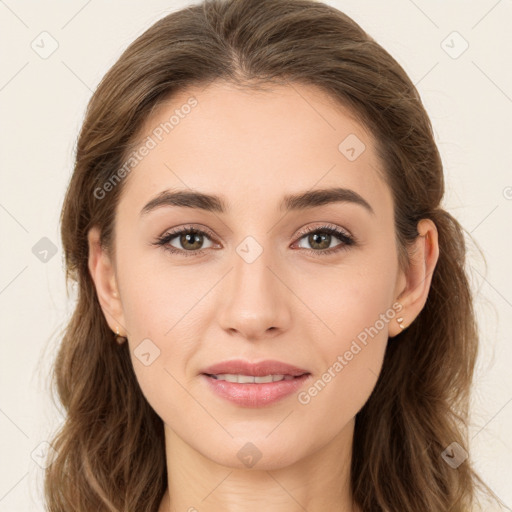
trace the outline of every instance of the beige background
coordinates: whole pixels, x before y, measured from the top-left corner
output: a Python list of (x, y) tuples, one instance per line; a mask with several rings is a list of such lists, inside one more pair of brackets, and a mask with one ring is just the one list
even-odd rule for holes
[[(0, 39), (3, 61), (0, 71), (1, 165), (0, 211), (1, 240), (0, 291), (1, 336), (0, 379), (0, 512), (43, 511), (40, 487), (44, 470), (36, 463), (51, 429), (60, 421), (45, 384), (59, 335), (74, 304), (66, 297), (58, 222), (64, 191), (71, 172), (75, 142), (87, 102), (102, 76), (130, 42), (158, 19), (190, 2), (150, 0), (144, 1), (57, 1), (35, 2), (8, 0), (0, 2)], [(483, 477), (512, 510), (511, 468), (512, 460), (512, 305), (511, 248), (512, 186), (511, 160), (512, 108), (511, 32), (512, 0), (458, 1), (394, 0), (380, 1), (342, 0), (326, 2), (349, 14), (402, 64), (418, 87), (430, 115), (445, 165), (447, 188), (445, 204), (482, 248), (488, 264), (487, 270), (475, 246), (471, 246), (468, 265), (474, 286), (482, 339), (472, 421), (470, 453)], [(42, 253), (54, 244), (56, 253)], [(48, 57), (52, 44), (59, 47)]]

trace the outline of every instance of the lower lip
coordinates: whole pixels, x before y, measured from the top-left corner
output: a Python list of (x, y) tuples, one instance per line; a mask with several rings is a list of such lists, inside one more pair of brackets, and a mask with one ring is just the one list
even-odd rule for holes
[(202, 374), (202, 378), (206, 380), (208, 384), (215, 393), (224, 398), (240, 406), (249, 407), (262, 407), (266, 405), (274, 403), (283, 398), (299, 390), (303, 385), (305, 381), (310, 379), (311, 375), (307, 374), (297, 377), (292, 380), (285, 380), (268, 383), (245, 383), (247, 384), (235, 383), (216, 379), (205, 374)]

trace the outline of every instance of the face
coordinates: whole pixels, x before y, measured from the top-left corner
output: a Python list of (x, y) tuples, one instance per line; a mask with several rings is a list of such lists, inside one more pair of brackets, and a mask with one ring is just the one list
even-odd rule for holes
[[(263, 454), (260, 467), (276, 467), (293, 463), (324, 447), (338, 434), (353, 425), (354, 417), (370, 396), (380, 371), (388, 337), (394, 334), (395, 301), (404, 283), (398, 264), (391, 192), (381, 178), (381, 169), (370, 134), (347, 111), (317, 89), (301, 85), (277, 87), (269, 91), (247, 92), (218, 82), (205, 89), (184, 90), (155, 110), (138, 135), (149, 150), (127, 176), (116, 214), (114, 277), (120, 300), (115, 322), (125, 327), (135, 373), (145, 397), (165, 423), (166, 428), (206, 458), (228, 466), (240, 467), (239, 448), (249, 441)], [(273, 401), (266, 401), (278, 387), (271, 383), (253, 402), (233, 401), (222, 396), (203, 373), (210, 365), (238, 359), (256, 363), (270, 359), (296, 366), (308, 374), (292, 392)], [(289, 200), (285, 198), (326, 189), (348, 189), (334, 200)], [(161, 199), (164, 191), (201, 193), (219, 197), (219, 202), (184, 200)], [(281, 383), (281, 389), (290, 390), (292, 385)]]

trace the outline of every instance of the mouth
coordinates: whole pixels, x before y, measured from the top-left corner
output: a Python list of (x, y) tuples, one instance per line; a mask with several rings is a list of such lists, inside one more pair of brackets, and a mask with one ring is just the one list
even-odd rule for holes
[(276, 360), (266, 360), (254, 362), (238, 359), (225, 361), (215, 364), (203, 369), (201, 373), (215, 379), (241, 383), (264, 383), (275, 382), (283, 380), (290, 380), (296, 377), (301, 377), (306, 374), (311, 373), (306, 369)]
[(313, 378), (310, 372), (301, 373), (297, 375), (283, 374), (274, 374), (249, 375), (242, 373), (204, 373), (199, 374), (206, 384), (208, 389), (217, 396), (230, 402), (239, 407), (252, 408), (265, 407), (285, 399), (300, 391)]
[(277, 374), (272, 374), (259, 376), (239, 374), (214, 374), (202, 373), (206, 376), (216, 380), (226, 381), (231, 383), (246, 384), (259, 384), (299, 379), (310, 374), (308, 371), (299, 375)]

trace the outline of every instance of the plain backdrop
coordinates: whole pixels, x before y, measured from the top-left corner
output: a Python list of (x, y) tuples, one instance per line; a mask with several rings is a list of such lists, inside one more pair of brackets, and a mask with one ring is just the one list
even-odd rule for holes
[[(0, 288), (1, 337), (0, 374), (0, 512), (44, 511), (41, 489), (43, 471), (40, 461), (50, 435), (62, 419), (50, 400), (47, 381), (61, 332), (73, 308), (73, 293), (66, 295), (58, 217), (72, 168), (75, 144), (87, 102), (98, 83), (129, 43), (160, 18), (190, 2), (154, 0), (139, 1), (101, 0), (36, 2), (0, 0), (0, 37), (2, 64), (0, 68), (1, 170), (0, 207), (1, 245)], [(397, 59), (415, 83), (430, 116), (444, 163), (447, 188), (444, 205), (456, 217), (485, 254), (486, 265), (476, 245), (469, 245), (468, 268), (474, 289), (482, 342), (473, 397), (470, 454), (482, 476), (512, 511), (511, 465), (512, 461), (512, 307), (511, 248), (512, 186), (511, 160), (512, 110), (511, 32), (512, 0), (455, 1), (397, 0), (379, 1), (341, 0), (326, 2), (347, 13)]]

